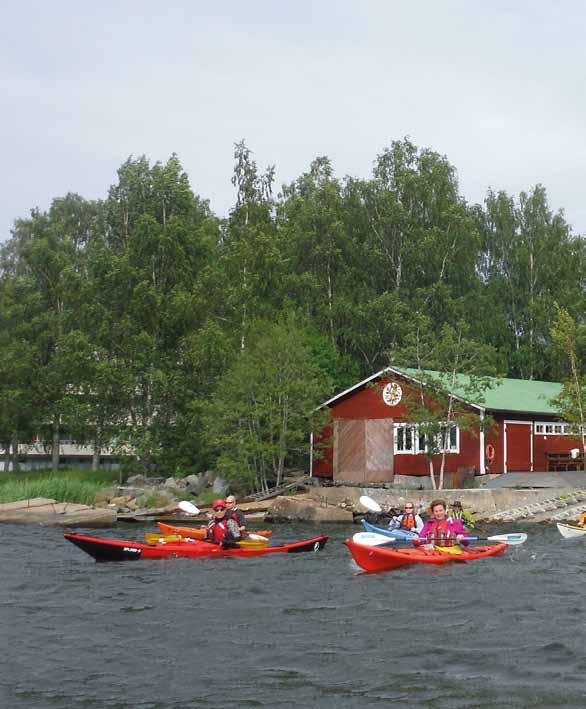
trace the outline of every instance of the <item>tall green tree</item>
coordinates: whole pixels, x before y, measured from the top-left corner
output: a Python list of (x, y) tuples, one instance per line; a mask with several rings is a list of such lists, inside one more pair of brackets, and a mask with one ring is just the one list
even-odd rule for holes
[(282, 262), (275, 229), (273, 192), (274, 166), (269, 166), (264, 173), (260, 172), (249, 148), (241, 141), (235, 145), (234, 154), (235, 162), (232, 183), (236, 189), (236, 202), (224, 227), (220, 249), (222, 289), (229, 308), (228, 316), (239, 333), (241, 350), (245, 348), (245, 339), (249, 321), (270, 315), (273, 311), (275, 294), (281, 274)]
[(552, 213), (549, 207), (545, 188), (538, 186), (528, 193), (521, 193), (518, 203), (504, 193), (489, 193), (484, 214), (483, 245), (479, 261), (479, 273), (484, 283), (484, 295), (477, 303), (479, 330), (506, 355), (505, 366), (511, 376), (529, 379), (552, 377), (552, 368), (548, 364), (547, 349), (551, 342), (550, 327), (555, 317), (554, 303), (558, 302), (573, 312), (582, 312), (584, 307), (584, 291), (580, 284), (584, 268), (584, 242), (573, 237), (562, 213)]
[(252, 325), (248, 339), (249, 344), (222, 378), (208, 409), (206, 432), (211, 445), (217, 453), (217, 469), (231, 479), (256, 490), (266, 490), (269, 484), (279, 485), (282, 481), (286, 466), (296, 463), (306, 465), (309, 448), (309, 433), (324, 424), (326, 414), (315, 409), (330, 393), (329, 383), (321, 369), (314, 364), (305, 332), (291, 317), (279, 323), (258, 321)]
[(566, 310), (557, 305), (557, 317), (552, 327), (551, 333), (555, 346), (565, 361), (567, 372), (560, 395), (554, 401), (562, 417), (573, 424), (574, 431), (582, 440), (582, 453), (584, 457), (584, 467), (586, 471), (586, 325), (577, 323)]
[(35, 376), (31, 383), (30, 397), (45, 420), (43, 428), (50, 430), (53, 469), (58, 468), (61, 425), (61, 403), (69, 383), (63, 375), (60, 342), (75, 325), (80, 302), (80, 285), (83, 279), (82, 255), (96, 222), (98, 210), (95, 204), (87, 202), (78, 196), (70, 194), (64, 198), (54, 200), (48, 212), (44, 214), (35, 209), (28, 219), (17, 220), (11, 241), (7, 248), (10, 255), (7, 261), (11, 276), (27, 284), (28, 324), (27, 341), (34, 360)]
[[(184, 425), (195, 383), (189, 380), (189, 369), (181, 355), (185, 340), (202, 326), (209, 316), (208, 303), (198, 296), (198, 278), (207, 266), (218, 241), (218, 223), (203, 200), (194, 195), (177, 157), (173, 156), (164, 164), (150, 165), (146, 158), (130, 159), (120, 168), (117, 183), (111, 188), (106, 202), (107, 226), (104, 239), (95, 243), (89, 253), (88, 292), (86, 299), (85, 331), (99, 359), (87, 368), (98, 373), (105, 386), (105, 404), (111, 398), (107, 393), (117, 381), (118, 389), (116, 400), (117, 439), (136, 452), (140, 463), (149, 468), (159, 466), (173, 470), (174, 454), (169, 441), (181, 439), (176, 427)], [(125, 416), (119, 415), (117, 406), (124, 408)]]

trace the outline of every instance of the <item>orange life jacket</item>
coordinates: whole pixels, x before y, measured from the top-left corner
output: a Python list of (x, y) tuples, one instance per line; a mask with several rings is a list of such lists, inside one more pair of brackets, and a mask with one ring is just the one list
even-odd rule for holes
[(400, 529), (404, 529), (410, 531), (416, 527), (415, 515), (412, 513), (404, 513), (401, 520), (400, 525)]

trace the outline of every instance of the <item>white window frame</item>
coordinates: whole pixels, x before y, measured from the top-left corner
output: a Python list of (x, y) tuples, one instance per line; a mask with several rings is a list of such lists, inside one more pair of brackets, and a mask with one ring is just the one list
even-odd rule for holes
[[(415, 454), (415, 450), (417, 437), (417, 428), (415, 425), (407, 423), (394, 423), (394, 453), (397, 455), (410, 455)], [(409, 428), (411, 431), (411, 440), (412, 444), (410, 449), (405, 449), (406, 437), (406, 433)], [(403, 432), (401, 437), (402, 439), (403, 447), (399, 450), (399, 437), (400, 439), (399, 431)]]
[(575, 436), (580, 434), (571, 433), (571, 424), (557, 421), (533, 421), (533, 429), (534, 435), (543, 436)]
[[(420, 439), (419, 428), (416, 424), (406, 423), (394, 423), (394, 455), (414, 455), (425, 454), (426, 450), (426, 446), (420, 447)], [(450, 428), (455, 431), (455, 445), (452, 447), (450, 439), (450, 447), (444, 452), (447, 454), (460, 454), (460, 429), (456, 422), (452, 422)], [(412, 443), (411, 449), (399, 448), (399, 430), (405, 431), (411, 429)], [(405, 433), (401, 436), (403, 444), (406, 442)]]

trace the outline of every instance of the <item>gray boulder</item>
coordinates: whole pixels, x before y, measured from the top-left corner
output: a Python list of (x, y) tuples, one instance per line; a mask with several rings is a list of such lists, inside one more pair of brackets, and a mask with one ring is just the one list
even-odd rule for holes
[(135, 475), (131, 476), (126, 481), (129, 486), (133, 486), (142, 487), (149, 484), (147, 479), (144, 475), (140, 474)]
[(204, 488), (206, 484), (205, 479), (203, 474), (196, 475), (192, 474), (187, 476), (184, 480), (186, 485), (186, 490), (190, 493), (196, 496), (200, 494)]
[(220, 477), (216, 477), (213, 483), (212, 489), (214, 494), (216, 494), (222, 497), (228, 492), (229, 487), (229, 483), (225, 480)]
[(180, 489), (180, 484), (179, 486), (177, 481), (174, 477), (170, 477), (165, 480), (164, 485), (165, 488), (172, 490)]

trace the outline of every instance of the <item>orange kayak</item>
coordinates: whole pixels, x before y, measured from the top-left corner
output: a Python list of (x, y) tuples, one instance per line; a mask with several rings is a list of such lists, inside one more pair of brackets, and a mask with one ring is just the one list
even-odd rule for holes
[[(205, 540), (206, 527), (195, 528), (170, 525), (162, 522), (158, 522), (158, 527), (164, 535), (179, 535), (183, 537), (187, 537), (198, 540)], [(254, 530), (254, 533), (257, 534), (268, 537), (272, 535), (272, 530)]]
[(457, 562), (465, 562), (503, 554), (506, 549), (507, 545), (503, 543), (490, 546), (464, 548), (457, 554), (451, 553), (438, 549), (428, 550), (423, 547), (416, 547), (397, 549), (379, 546), (369, 546), (357, 543), (349, 539), (344, 542), (350, 551), (357, 564), (363, 569), (369, 572), (375, 572), (396, 569), (415, 564), (445, 564)]

